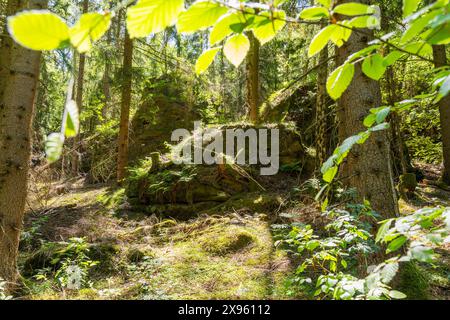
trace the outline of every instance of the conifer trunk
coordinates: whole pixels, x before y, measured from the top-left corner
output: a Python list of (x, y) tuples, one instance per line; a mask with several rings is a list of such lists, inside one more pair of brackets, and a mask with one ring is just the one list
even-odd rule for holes
[(258, 111), (260, 99), (259, 95), (260, 87), (259, 72), (260, 50), (260, 45), (258, 41), (255, 37), (252, 32), (249, 32), (248, 35), (250, 42), (250, 49), (247, 57), (246, 64), (246, 75), (247, 79), (246, 81), (247, 91), (246, 101), (249, 109), (250, 121), (254, 123), (258, 122)]
[[(0, 54), (1, 59), (0, 68), (0, 192), (0, 277), (6, 280), (9, 284), (8, 288), (12, 289), (18, 278), (17, 262), (20, 234), (23, 227), (23, 221), (27, 195), (31, 150), (32, 128), (32, 122), (36, 88), (38, 81), (41, 52), (27, 50), (16, 43), (9, 37), (4, 39)], [(43, 9), (47, 7), (47, 0), (8, 0), (8, 14), (14, 14), (24, 9)]]
[[(342, 180), (347, 187), (355, 188), (358, 194), (359, 201), (368, 200), (374, 209), (384, 217), (392, 217), (398, 214), (397, 198), (393, 180), (392, 165), (390, 155), (390, 146), (388, 136), (388, 131), (382, 131), (372, 135), (363, 145), (356, 146), (350, 153), (341, 169)], [(380, 84), (364, 75), (360, 63), (356, 65), (354, 78), (351, 84), (338, 102), (339, 136), (341, 141), (366, 129), (363, 124), (364, 118), (370, 113), (370, 109), (380, 107), (382, 103)], [(353, 32), (349, 40), (342, 47), (337, 49), (337, 60), (340, 65), (352, 54), (366, 47), (371, 38), (371, 30), (363, 30), (363, 32)], [(350, 1), (368, 4), (367, 0), (354, 0)], [(337, 3), (351, 2), (346, 0), (342, 0)]]
[(326, 84), (328, 76), (328, 60), (329, 56), (328, 49), (328, 45), (320, 52), (319, 61), (319, 65), (317, 83), (316, 115), (316, 129), (317, 151), (317, 156), (318, 166), (321, 166), (327, 159), (329, 155), (329, 142), (330, 138), (329, 133), (329, 117), (327, 107), (327, 95)]
[(130, 109), (132, 93), (132, 70), (133, 48), (133, 40), (129, 36), (128, 31), (125, 36), (124, 47), (123, 74), (122, 96), (121, 109), (120, 132), (119, 131), (118, 148), (117, 175), (117, 180), (120, 184), (126, 176), (126, 168), (128, 164), (129, 136), (129, 127)]
[[(76, 93), (75, 99), (80, 112), (80, 114), (82, 109), (83, 103), (84, 77), (85, 72), (86, 56), (85, 54), (80, 54), (79, 56), (77, 80)], [(79, 147), (80, 138), (78, 134), (74, 139), (73, 143), (74, 145), (72, 159), (72, 173), (75, 177), (79, 174), (80, 146)], [(89, 0), (83, 0), (82, 12), (87, 14), (89, 7)]]
[[(440, 113), (441, 131), (443, 147), (443, 160), (444, 168), (442, 178), (443, 182), (450, 185), (450, 95), (448, 95), (440, 100), (438, 104)], [(433, 52), (435, 67), (438, 68), (445, 66), (447, 62), (446, 51), (445, 45), (434, 45), (433, 48)]]

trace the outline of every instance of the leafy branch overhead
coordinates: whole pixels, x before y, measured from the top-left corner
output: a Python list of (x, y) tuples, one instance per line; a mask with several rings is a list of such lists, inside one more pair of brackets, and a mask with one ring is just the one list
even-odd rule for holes
[[(131, 38), (147, 37), (174, 25), (180, 34), (189, 34), (203, 30), (209, 30), (209, 47), (198, 59), (195, 68), (197, 74), (204, 73), (213, 62), (219, 51), (223, 50), (225, 57), (236, 67), (241, 65), (250, 49), (249, 32), (263, 45), (271, 41), (288, 23), (299, 24), (327, 24), (313, 38), (309, 46), (308, 55), (313, 58), (330, 43), (338, 47), (343, 46), (354, 33), (363, 33), (374, 38), (367, 47), (349, 57), (345, 62), (330, 74), (326, 86), (328, 94), (335, 100), (339, 99), (347, 90), (353, 79), (356, 65), (362, 64), (362, 72), (370, 78), (377, 81), (383, 77), (387, 69), (398, 61), (413, 57), (432, 63), (432, 45), (444, 45), (450, 43), (449, 0), (438, 0), (431, 4), (420, 7), (421, 0), (404, 0), (403, 4), (404, 30), (377, 37), (373, 31), (380, 28), (381, 11), (379, 7), (353, 2), (336, 5), (330, 0), (317, 0), (316, 5), (303, 9), (296, 18), (290, 18), (282, 8), (285, 1), (264, 1), (260, 3), (211, 0), (198, 0), (187, 8), (184, 0), (138, 0), (135, 4), (127, 8), (127, 29)], [(60, 16), (47, 11), (26, 11), (8, 18), (8, 29), (13, 38), (22, 45), (33, 50), (49, 50), (62, 49), (71, 46), (81, 53), (88, 52), (96, 41), (100, 39), (110, 28), (112, 17), (130, 1), (124, 1), (115, 8), (101, 13), (84, 13), (71, 28)], [(450, 92), (450, 72), (447, 66), (436, 74), (434, 85), (434, 97), (436, 102)]]

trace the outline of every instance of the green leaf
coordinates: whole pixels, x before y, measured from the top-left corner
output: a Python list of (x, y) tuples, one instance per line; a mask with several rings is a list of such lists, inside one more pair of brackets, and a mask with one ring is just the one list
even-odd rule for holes
[(274, 0), (273, 4), (274, 4), (275, 7), (278, 7), (287, 2), (287, 0)]
[(376, 116), (375, 114), (371, 114), (369, 115), (364, 119), (363, 123), (365, 127), (369, 128), (373, 126), (373, 125), (376, 121)]
[(417, 246), (410, 249), (411, 256), (415, 259), (421, 262), (423, 262), (430, 263), (434, 261), (434, 253), (432, 249), (424, 246)]
[(211, 65), (215, 58), (217, 54), (221, 48), (213, 48), (206, 51), (201, 55), (197, 61), (195, 68), (197, 74), (200, 74), (206, 71), (210, 65)]
[(157, 33), (162, 31), (166, 28), (175, 24), (177, 21), (179, 14), (184, 10), (184, 0), (139, 0), (137, 4), (129, 8), (127, 12), (127, 28), (131, 38), (145, 37), (152, 33)]
[(251, 28), (255, 36), (259, 41), (263, 45), (272, 40), (276, 35), (286, 24), (286, 13), (283, 11), (276, 11), (271, 13), (269, 12), (262, 12), (255, 18), (254, 23), (255, 26)]
[(386, 71), (386, 67), (384, 63), (385, 61), (383, 57), (379, 54), (377, 53), (366, 58), (363, 63), (362, 66), (362, 70), (366, 76), (367, 75), (370, 78), (377, 81), (379, 81)]
[(79, 110), (77, 105), (75, 101), (73, 100), (69, 100), (65, 108), (66, 108), (65, 113), (66, 113), (65, 134), (66, 137), (69, 138), (73, 137), (77, 135), (79, 131)]
[(386, 265), (382, 268), (380, 273), (381, 277), (381, 280), (386, 284), (390, 283), (395, 277), (399, 269), (399, 263), (397, 262), (389, 262), (391, 263), (386, 263)]
[(439, 93), (441, 96), (445, 96), (449, 94), (450, 90), (450, 74), (444, 81), (441, 86), (439, 92)]
[(374, 29), (379, 27), (380, 26), (380, 22), (378, 18), (374, 16), (359, 16), (350, 20), (349, 26), (356, 28), (370, 28)]
[(386, 108), (381, 108), (376, 114), (376, 121), (378, 124), (382, 124), (384, 122), (391, 112), (391, 108), (389, 107), (384, 107)]
[(65, 22), (58, 16), (45, 10), (39, 11), (35, 10), (33, 11), (25, 11), (14, 16), (8, 17), (8, 30), (13, 39), (22, 46), (34, 50), (53, 50), (58, 48), (69, 40), (69, 29)]
[(368, 5), (363, 4), (359, 3), (352, 2), (350, 3), (345, 3), (337, 6), (333, 9), (334, 13), (343, 14), (341, 15), (351, 16), (362, 15), (371, 14), (375, 13), (375, 12), (374, 8)]
[(390, 128), (390, 124), (385, 122), (385, 123), (378, 124), (378, 125), (369, 129), (368, 131), (372, 133), (372, 132), (376, 132), (385, 130), (389, 128)]
[(376, 44), (365, 48), (359, 51), (354, 53), (348, 57), (347, 62), (352, 62), (360, 58), (369, 54), (373, 51), (378, 49), (381, 46), (377, 44)]
[(248, 38), (243, 34), (238, 34), (228, 39), (224, 47), (224, 53), (227, 58), (234, 66), (238, 67), (244, 60), (250, 48), (250, 42)]
[(242, 13), (234, 12), (221, 17), (217, 23), (216, 23), (211, 31), (209, 39), (210, 45), (214, 45), (233, 33), (233, 29), (231, 27), (238, 24), (245, 24), (245, 18)]
[(336, 25), (337, 26), (335, 30), (332, 34), (330, 38), (330, 39), (336, 46), (341, 47), (346, 42), (347, 42), (350, 37), (352, 33), (352, 30), (346, 27), (341, 26), (344, 25), (348, 27), (349, 23), (347, 20)]
[(333, 34), (336, 30), (337, 26), (333, 24), (328, 26), (324, 28), (316, 34), (314, 38), (313, 38), (309, 47), (308, 56), (311, 57), (315, 55), (321, 51), (327, 44), (330, 40)]
[[(445, 45), (449, 43), (450, 43), (450, 23), (447, 23), (444, 27), (440, 27), (436, 28), (440, 31), (436, 32), (432, 32), (431, 36), (426, 40), (429, 42), (435, 45)], [(434, 28), (433, 31), (437, 31)]]
[(422, 41), (417, 41), (419, 42), (412, 42), (402, 48), (412, 54), (415, 54), (423, 56), (431, 56), (432, 54), (432, 49), (431, 45), (427, 43)]
[(421, 1), (422, 0), (403, 0), (403, 17), (405, 18), (407, 17), (416, 11)]
[(329, 12), (326, 8), (322, 7), (310, 7), (305, 9), (299, 14), (299, 18), (303, 20), (311, 21), (315, 21), (320, 20), (323, 18), (327, 18), (330, 16)]
[(327, 8), (330, 8), (332, 3), (332, 0), (317, 0), (317, 2)]
[(317, 240), (311, 240), (306, 243), (306, 249), (310, 251), (314, 251), (316, 248), (320, 246), (320, 242)]
[(389, 219), (389, 220), (384, 221), (381, 225), (377, 233), (375, 241), (378, 243), (383, 240), (384, 240), (385, 235), (387, 234), (390, 229), (393, 219)]
[(392, 65), (397, 61), (405, 56), (406, 54), (402, 52), (398, 51), (391, 51), (384, 59), (384, 63), (385, 67), (388, 67)]
[(323, 173), (323, 177), (322, 177), (325, 182), (330, 183), (333, 181), (336, 176), (338, 172), (338, 168), (337, 166), (333, 166)]
[(69, 30), (71, 44), (81, 53), (84, 53), (90, 50), (92, 46), (92, 43), (96, 41), (102, 37), (107, 31), (110, 27), (111, 23), (111, 13), (104, 14), (94, 13), (86, 13), (81, 16), (79, 20), (74, 27)]
[(398, 237), (391, 242), (389, 244), (386, 252), (389, 253), (394, 252), (401, 248), (406, 242), (408, 239), (404, 236), (402, 235)]
[(423, 31), (428, 24), (439, 12), (437, 11), (433, 11), (419, 18), (411, 23), (408, 28), (403, 34), (403, 35), (400, 40), (400, 44), (404, 44), (411, 40)]
[(63, 134), (59, 133), (51, 133), (47, 138), (45, 144), (45, 149), (47, 160), (51, 163), (53, 163), (59, 160), (61, 156), (64, 142), (65, 139)]
[(389, 296), (394, 299), (405, 299), (407, 296), (403, 293), (399, 291), (394, 290), (390, 290), (392, 291), (389, 291)]
[(339, 99), (351, 83), (354, 75), (355, 69), (353, 64), (347, 63), (337, 68), (329, 77), (327, 81), (327, 90), (331, 98), (335, 100)]
[(207, 28), (215, 24), (221, 16), (228, 12), (228, 9), (218, 3), (209, 1), (202, 1), (204, 0), (195, 2), (187, 11), (180, 14), (177, 25), (177, 30), (182, 33), (190, 33)]

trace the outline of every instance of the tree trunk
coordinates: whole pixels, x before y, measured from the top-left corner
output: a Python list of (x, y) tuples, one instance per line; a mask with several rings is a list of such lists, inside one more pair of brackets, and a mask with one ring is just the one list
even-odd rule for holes
[(330, 126), (329, 115), (329, 111), (327, 107), (327, 96), (326, 84), (328, 76), (328, 59), (329, 55), (328, 50), (328, 45), (321, 52), (319, 58), (319, 65), (317, 83), (316, 115), (316, 129), (317, 151), (317, 155), (318, 167), (320, 167), (327, 159), (329, 155), (329, 147), (330, 139), (329, 132)]
[[(372, 135), (365, 144), (356, 146), (350, 153), (341, 169), (342, 178), (345, 185), (357, 189), (359, 201), (369, 200), (373, 208), (384, 217), (392, 217), (398, 214), (397, 198), (393, 180), (392, 166), (390, 156), (390, 149), (387, 131), (382, 131)], [(354, 78), (350, 86), (338, 102), (339, 134), (341, 142), (346, 138), (366, 130), (363, 124), (364, 118), (369, 114), (369, 110), (382, 105), (380, 83), (365, 76), (362, 71), (360, 63), (356, 65)], [(363, 32), (354, 32), (346, 44), (337, 49), (338, 61), (340, 65), (352, 54), (366, 47), (371, 38), (371, 30), (363, 30)], [(367, 0), (352, 1), (367, 4)], [(350, 1), (337, 1), (341, 3)]]
[(123, 78), (122, 91), (121, 113), (120, 128), (118, 143), (117, 179), (120, 184), (126, 176), (126, 169), (128, 162), (129, 136), (129, 125), (130, 109), (132, 93), (132, 70), (133, 48), (133, 40), (129, 36), (127, 32), (126, 34), (124, 44)]
[[(8, 288), (12, 290), (18, 277), (17, 262), (20, 233), (23, 227), (23, 221), (27, 195), (29, 169), (30, 165), (32, 130), (32, 123), (34, 103), (39, 74), (39, 69), (41, 53), (28, 50), (15, 43), (8, 37), (4, 42), (0, 55), (2, 59), (0, 71), (1, 86), (0, 93), (0, 222), (0, 277), (6, 280), (9, 284)], [(8, 5), (10, 14), (26, 9), (44, 9), (47, 5), (47, 0), (9, 0)], [(7, 56), (7, 61), (3, 60)]]
[[(408, 151), (405, 144), (402, 134), (401, 129), (401, 123), (402, 119), (400, 114), (398, 112), (394, 111), (390, 116), (389, 122), (391, 126), (391, 131), (392, 141), (391, 145), (392, 153), (392, 159), (394, 174), (394, 176), (398, 176), (406, 174), (412, 167), (408, 162), (406, 154)], [(399, 99), (397, 92), (399, 85), (395, 80), (394, 72), (392, 67), (388, 67), (386, 74), (386, 83), (387, 87), (386, 89), (388, 93), (387, 97), (389, 105), (393, 106)]]
[[(82, 109), (83, 101), (84, 79), (86, 59), (86, 54), (80, 54), (79, 57), (78, 71), (76, 91), (76, 102), (79, 109), (80, 115)], [(79, 146), (80, 138), (78, 134), (73, 141), (74, 149), (73, 147), (72, 164), (72, 172), (73, 176), (77, 176), (79, 173), (80, 148)], [(83, 0), (83, 4), (82, 11), (83, 13), (87, 13), (89, 9), (89, 0)]]
[(104, 105), (102, 109), (102, 117), (104, 122), (107, 118), (109, 109), (110, 111), (111, 93), (111, 52), (110, 48), (112, 41), (112, 32), (110, 27), (107, 33), (107, 48), (104, 55), (105, 61), (105, 68), (103, 78), (102, 80), (103, 84), (104, 101)]
[(259, 74), (260, 49), (260, 45), (258, 41), (255, 37), (252, 32), (249, 32), (248, 35), (251, 45), (247, 58), (246, 63), (246, 103), (249, 109), (250, 121), (254, 123), (258, 122), (258, 112), (260, 99), (259, 94), (260, 89)]
[[(450, 186), (450, 95), (448, 95), (440, 100), (438, 104), (440, 113), (441, 131), (443, 147), (444, 171), (443, 169), (442, 181)], [(433, 52), (435, 67), (438, 68), (445, 66), (447, 62), (446, 51), (445, 45), (434, 45), (433, 48)]]

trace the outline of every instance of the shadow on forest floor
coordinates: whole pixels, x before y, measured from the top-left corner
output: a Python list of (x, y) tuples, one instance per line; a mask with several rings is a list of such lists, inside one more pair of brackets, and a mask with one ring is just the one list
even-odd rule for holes
[(27, 239), (22, 242), (21, 265), (38, 275), (42, 267), (40, 259), (33, 259), (43, 243), (67, 241), (75, 237), (85, 238), (92, 246), (105, 243), (115, 248), (114, 255), (108, 256), (110, 268), (93, 274), (91, 288), (75, 291), (62, 291), (55, 283), (54, 279), (36, 280), (31, 277), (27, 280), (28, 299), (58, 299), (63, 298), (80, 299), (289, 299), (284, 283), (291, 270), (290, 262), (283, 251), (275, 249), (267, 214), (257, 214), (245, 208), (222, 215), (206, 215), (187, 221), (180, 222), (170, 219), (164, 219), (129, 211), (126, 204), (119, 204), (123, 191), (104, 185), (75, 189), (49, 200), (50, 205), (39, 210), (35, 209), (26, 218)]

